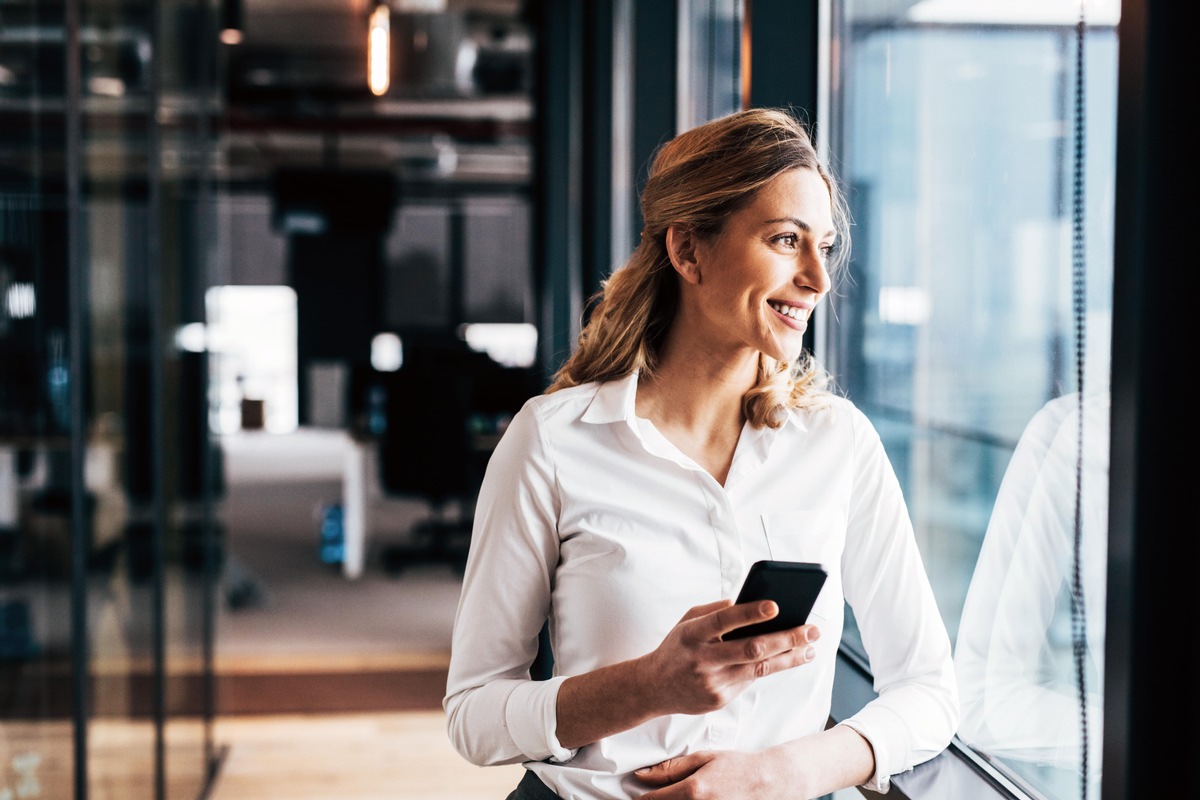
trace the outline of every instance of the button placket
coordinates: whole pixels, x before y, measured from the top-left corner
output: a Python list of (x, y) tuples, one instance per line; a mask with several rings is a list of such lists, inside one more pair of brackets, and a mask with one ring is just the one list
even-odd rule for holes
[[(720, 596), (726, 598), (736, 598), (745, 569), (739, 531), (732, 505), (725, 491), (717, 487), (717, 491), (707, 493), (708, 513), (715, 539), (720, 563)], [(710, 482), (716, 487), (715, 480)]]

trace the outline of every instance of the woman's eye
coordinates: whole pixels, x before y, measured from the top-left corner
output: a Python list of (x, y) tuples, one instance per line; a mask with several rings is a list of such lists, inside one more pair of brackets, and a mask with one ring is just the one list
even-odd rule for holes
[(794, 233), (787, 233), (779, 236), (775, 238), (775, 241), (787, 247), (792, 248), (796, 247), (798, 243), (798, 235)]

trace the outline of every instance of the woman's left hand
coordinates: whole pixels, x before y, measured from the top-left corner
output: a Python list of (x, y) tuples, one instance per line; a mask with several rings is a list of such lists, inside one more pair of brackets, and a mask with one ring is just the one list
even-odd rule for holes
[(776, 796), (796, 798), (795, 787), (781, 776), (772, 774), (772, 765), (763, 752), (750, 753), (733, 751), (702, 751), (670, 759), (636, 771), (635, 776), (643, 782), (659, 788), (641, 796), (641, 800), (737, 800), (744, 797), (765, 800)]

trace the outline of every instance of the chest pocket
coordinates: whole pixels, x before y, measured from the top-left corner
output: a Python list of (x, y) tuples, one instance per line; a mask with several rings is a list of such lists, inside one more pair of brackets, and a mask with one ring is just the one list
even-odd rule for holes
[(823, 563), (829, 569), (831, 562), (840, 560), (845, 534), (845, 514), (843, 510), (835, 507), (813, 509), (798, 509), (761, 515), (760, 521), (771, 557), (777, 560), (804, 561)]
[(810, 562), (823, 565), (830, 575), (813, 609), (813, 616), (827, 620), (841, 619), (843, 607), (840, 574), (840, 562), (844, 544), (846, 523), (845, 510), (835, 507), (823, 507), (812, 509), (798, 509), (761, 515), (760, 520), (769, 551), (769, 557), (775, 560)]

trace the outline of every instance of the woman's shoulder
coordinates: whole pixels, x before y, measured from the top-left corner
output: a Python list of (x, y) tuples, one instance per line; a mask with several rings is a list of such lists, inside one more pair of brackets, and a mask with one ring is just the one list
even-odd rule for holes
[(882, 445), (880, 433), (868, 415), (850, 397), (837, 393), (828, 393), (810, 403), (791, 410), (798, 425), (792, 427), (797, 431), (804, 431), (803, 436), (808, 437), (818, 436), (835, 440), (850, 451), (859, 452), (865, 447), (868, 452)]
[(544, 424), (559, 423), (569, 423), (580, 417), (591, 404), (603, 383), (599, 382), (589, 382), (530, 397), (524, 404), (520, 413), (537, 416)]
[(806, 403), (791, 409), (791, 414), (807, 428), (870, 425), (870, 421), (852, 400), (841, 394), (829, 391), (825, 391), (809, 399)]

